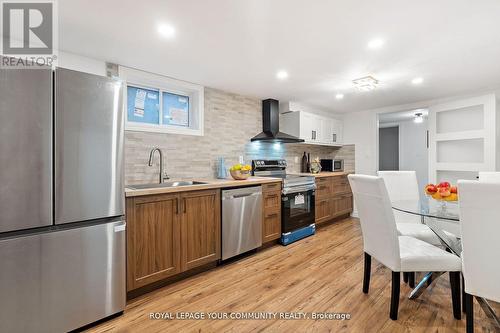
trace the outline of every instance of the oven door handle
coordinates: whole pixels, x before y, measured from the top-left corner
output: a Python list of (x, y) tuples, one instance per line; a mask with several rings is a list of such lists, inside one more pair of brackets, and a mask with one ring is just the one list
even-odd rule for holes
[(284, 188), (282, 192), (285, 195), (296, 193), (298, 193), (307, 192), (312, 190), (313, 192), (316, 188), (316, 186), (317, 185), (313, 184), (312, 185), (298, 186), (290, 188)]

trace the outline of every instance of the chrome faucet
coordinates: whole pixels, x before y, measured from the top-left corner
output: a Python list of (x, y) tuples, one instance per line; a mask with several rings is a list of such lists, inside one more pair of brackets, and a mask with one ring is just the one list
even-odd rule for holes
[(164, 174), (163, 158), (163, 154), (160, 148), (154, 147), (150, 152), (148, 166), (152, 166), (153, 164), (153, 162), (154, 154), (157, 150), (159, 154), (159, 169), (160, 167), (159, 174), (159, 182), (160, 184), (164, 182), (165, 179), (169, 179), (168, 175), (166, 173)]

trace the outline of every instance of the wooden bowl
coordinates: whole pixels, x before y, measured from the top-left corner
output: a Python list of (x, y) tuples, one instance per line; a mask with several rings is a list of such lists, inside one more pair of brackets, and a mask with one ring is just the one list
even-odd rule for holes
[(233, 179), (238, 180), (244, 180), (250, 177), (250, 171), (234, 170), (230, 170), (230, 173), (233, 178)]

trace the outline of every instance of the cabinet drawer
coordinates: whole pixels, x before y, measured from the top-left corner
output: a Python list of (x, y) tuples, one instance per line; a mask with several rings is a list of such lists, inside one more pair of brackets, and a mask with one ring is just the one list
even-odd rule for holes
[(346, 194), (344, 195), (339, 195), (332, 198), (333, 217), (334, 217), (350, 213), (352, 212), (353, 208), (352, 194)]
[(347, 176), (335, 176), (337, 177), (333, 177), (333, 184), (332, 193), (334, 194), (347, 193), (351, 192), (351, 189), (348, 181)]
[(280, 210), (269, 212), (264, 214), (262, 229), (262, 243), (264, 243), (278, 239), (281, 235), (281, 221)]
[(332, 177), (326, 177), (324, 178), (320, 178), (316, 180), (316, 187), (317, 185), (316, 193), (316, 197), (319, 198), (324, 198), (329, 197), (332, 195), (333, 191), (333, 184), (331, 178)]
[(276, 182), (274, 183), (262, 184), (262, 192), (268, 192), (281, 191), (281, 182)]
[(264, 192), (263, 195), (263, 209), (265, 212), (278, 209), (281, 207), (281, 191), (275, 191), (271, 192)]

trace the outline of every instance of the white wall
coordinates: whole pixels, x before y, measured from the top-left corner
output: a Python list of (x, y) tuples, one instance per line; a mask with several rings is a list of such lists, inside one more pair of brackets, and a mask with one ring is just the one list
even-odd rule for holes
[(88, 73), (93, 74), (105, 76), (106, 74), (105, 61), (95, 59), (82, 56), (67, 52), (59, 51), (58, 54), (58, 67), (61, 67)]
[(378, 167), (377, 164), (377, 153), (378, 137), (377, 133), (378, 129), (377, 120), (377, 113), (369, 110), (367, 111), (363, 111), (344, 114), (344, 143), (355, 144), (355, 172), (361, 174), (375, 175)]
[[(421, 189), (428, 183), (428, 161), (427, 136), (428, 123), (426, 117), (422, 123), (416, 123), (411, 120), (399, 122), (400, 134), (400, 170), (412, 170), (416, 171), (419, 187)], [(421, 190), (420, 194), (423, 195)]]

